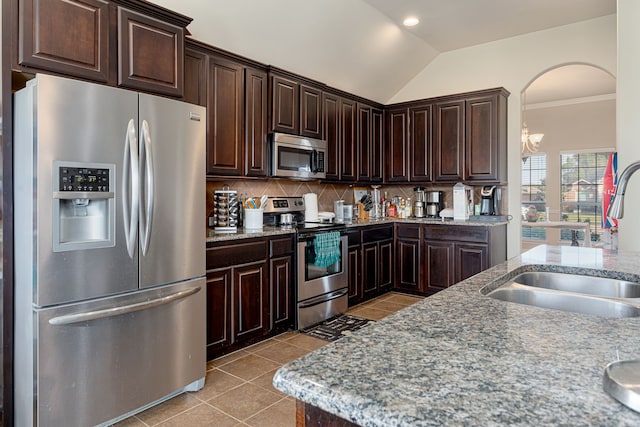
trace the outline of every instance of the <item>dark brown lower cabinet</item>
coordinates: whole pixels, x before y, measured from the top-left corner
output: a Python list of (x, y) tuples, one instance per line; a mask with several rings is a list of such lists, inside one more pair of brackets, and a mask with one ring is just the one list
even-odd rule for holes
[(423, 292), (421, 276), (421, 246), (420, 235), (421, 225), (417, 224), (406, 224), (398, 223), (396, 226), (396, 243), (395, 247), (396, 253), (396, 276), (395, 287), (397, 290), (406, 291), (413, 293)]
[(207, 273), (207, 317), (206, 321), (207, 353), (209, 353), (231, 345), (231, 269), (227, 268), (210, 272)]
[(460, 225), (410, 224), (397, 223), (396, 228), (396, 260), (395, 289), (402, 291), (427, 295), (435, 293), (476, 274), (490, 267), (506, 260), (506, 225), (490, 226), (472, 226)]
[(233, 293), (232, 304), (234, 316), (233, 331), (233, 342), (237, 343), (264, 335), (268, 328), (268, 312), (269, 308), (267, 264), (265, 260), (233, 268)]
[(347, 231), (348, 245), (348, 255), (347, 259), (348, 269), (348, 291), (349, 307), (362, 301), (363, 297), (362, 276), (362, 258), (361, 235), (360, 228), (352, 228)]
[(290, 236), (283, 238), (271, 238), (270, 243), (270, 330), (285, 330), (294, 326), (295, 320), (293, 286), (295, 284), (293, 255), (294, 255), (294, 238)]
[(293, 254), (294, 244), (293, 236), (243, 240), (212, 244), (207, 249), (207, 354), (208, 360), (253, 343), (293, 326), (294, 321), (293, 300)]
[(447, 287), (455, 283), (454, 274), (454, 242), (442, 241), (424, 240), (424, 258), (423, 262), (425, 266), (424, 275), (424, 283), (423, 292), (434, 293)]
[(349, 247), (348, 257), (349, 261), (349, 304), (353, 305), (365, 301), (391, 289), (394, 282), (394, 243), (393, 239), (394, 233), (393, 224), (380, 225), (354, 228), (348, 231)]

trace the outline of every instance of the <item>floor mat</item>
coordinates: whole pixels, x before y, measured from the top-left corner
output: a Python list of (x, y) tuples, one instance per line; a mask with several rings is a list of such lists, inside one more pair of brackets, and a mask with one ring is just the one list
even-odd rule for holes
[(359, 329), (374, 321), (368, 319), (364, 319), (348, 315), (343, 315), (327, 320), (317, 325), (302, 331), (301, 332), (314, 337), (329, 341), (335, 341), (342, 337), (350, 334), (350, 333)]

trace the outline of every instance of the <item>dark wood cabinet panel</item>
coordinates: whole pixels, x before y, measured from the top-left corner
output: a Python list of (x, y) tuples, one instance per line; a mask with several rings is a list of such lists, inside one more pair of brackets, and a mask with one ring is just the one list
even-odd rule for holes
[(207, 74), (208, 58), (206, 54), (193, 49), (185, 48), (184, 69), (184, 88), (183, 101), (198, 105), (206, 106), (207, 98)]
[(377, 293), (379, 289), (379, 280), (378, 263), (380, 258), (379, 251), (379, 244), (375, 242), (373, 243), (366, 243), (362, 245), (362, 271), (363, 297), (366, 299)]
[(322, 91), (316, 88), (301, 84), (300, 89), (300, 135), (311, 137), (311, 138), (322, 139), (322, 115), (323, 113), (322, 108), (323, 106)]
[(292, 255), (275, 258), (270, 259), (270, 328), (273, 329), (279, 328), (286, 329), (293, 326), (294, 321), (292, 287), (294, 282), (293, 277), (293, 266)]
[(359, 243), (357, 246), (350, 246), (348, 249), (348, 291), (349, 305), (352, 306), (362, 301), (363, 296), (362, 281), (361, 279), (362, 263), (361, 259), (362, 253)]
[(340, 100), (338, 96), (325, 92), (323, 95), (323, 109), (324, 111), (323, 118), (324, 138), (327, 143), (327, 155), (325, 159), (326, 177), (327, 180), (340, 180), (341, 137), (340, 132)]
[(207, 351), (207, 357), (211, 358), (215, 351), (230, 345), (231, 343), (231, 285), (232, 281), (230, 268), (215, 270), (207, 273), (207, 317), (206, 321)]
[(271, 89), (272, 103), (271, 107), (272, 121), (271, 127), (274, 132), (282, 132), (292, 134), (299, 134), (299, 94), (300, 86), (298, 82), (276, 75), (271, 75)]
[(432, 180), (432, 117), (432, 109), (431, 105), (425, 105), (412, 108), (409, 111), (410, 122), (409, 141), (409, 149), (410, 181), (417, 182), (428, 182)]
[(466, 100), (466, 137), (465, 160), (465, 177), (467, 181), (500, 182), (506, 180), (507, 163), (506, 154), (506, 94), (502, 91), (487, 96)]
[(209, 65), (207, 87), (207, 136), (207, 173), (215, 175), (241, 175), (243, 171), (243, 164), (242, 159), (244, 138), (243, 133), (243, 67), (239, 64), (225, 59), (211, 56), (209, 60)]
[(456, 243), (456, 272), (455, 283), (466, 279), (488, 268), (488, 244)]
[(245, 115), (244, 119), (245, 141), (245, 168), (244, 172), (246, 176), (266, 176), (268, 172), (267, 138), (268, 132), (268, 77), (265, 71), (247, 67), (245, 70)]
[(454, 270), (454, 242), (433, 241), (425, 240), (423, 253), (425, 258), (423, 264), (425, 267), (425, 280), (424, 278), (425, 291), (429, 292), (433, 292), (441, 290), (455, 283)]
[(383, 134), (383, 115), (382, 111), (365, 104), (357, 103), (357, 144), (358, 154), (357, 158), (358, 172), (358, 182), (381, 182), (383, 178), (382, 166)]
[(404, 182), (408, 181), (409, 175), (407, 159), (408, 157), (408, 110), (405, 108), (402, 109), (385, 111), (385, 177), (387, 182)]
[(352, 305), (372, 298), (391, 288), (394, 280), (394, 231), (393, 224), (362, 226), (348, 232), (349, 248), (349, 303)]
[(373, 154), (371, 151), (372, 148), (371, 143), (371, 107), (357, 103), (357, 130), (358, 166), (358, 180), (365, 182), (370, 181), (372, 177), (371, 168), (371, 157)]
[(234, 322), (233, 334), (235, 343), (253, 338), (264, 334), (268, 328), (268, 287), (267, 266), (265, 261), (251, 264), (240, 266), (233, 269), (234, 312), (233, 314)]
[(421, 261), (420, 240), (398, 239), (396, 242), (396, 262), (397, 270), (395, 288), (402, 290), (406, 290), (416, 292), (422, 292), (422, 281), (420, 275), (420, 265)]
[(379, 261), (378, 284), (381, 291), (389, 290), (393, 286), (394, 272), (393, 264), (394, 260), (394, 248), (393, 241), (387, 241), (379, 243)]
[[(21, 2), (22, 10), (19, 19), (19, 31), (18, 64), (106, 83), (109, 78), (109, 54), (110, 50), (109, 23), (109, 2), (97, 0), (71, 0), (67, 1), (57, 0), (26, 0)], [(3, 35), (3, 43), (8, 40)]]
[(160, 93), (173, 96), (183, 96), (184, 70), (184, 29), (180, 27), (119, 7), (118, 12), (118, 85), (126, 87)]
[(463, 173), (464, 149), (464, 134), (465, 128), (464, 115), (465, 101), (454, 101), (445, 103), (438, 103), (434, 105), (434, 135), (433, 140), (434, 162), (434, 180), (450, 182), (460, 181), (464, 179)]
[(341, 181), (355, 181), (357, 178), (357, 126), (356, 103), (352, 101), (341, 97), (340, 106), (341, 130)]
[(373, 108), (371, 114), (372, 123), (371, 130), (371, 140), (370, 138), (371, 146), (371, 182), (382, 182), (384, 177), (383, 171), (384, 133), (384, 118), (383, 111), (375, 108)]

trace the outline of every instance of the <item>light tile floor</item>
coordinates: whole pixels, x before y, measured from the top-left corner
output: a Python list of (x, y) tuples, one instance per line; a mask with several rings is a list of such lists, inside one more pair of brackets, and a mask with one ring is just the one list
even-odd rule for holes
[[(297, 332), (287, 332), (275, 337), (208, 362), (204, 388), (196, 392), (184, 393), (165, 402), (116, 424), (119, 427), (166, 426), (222, 426), (275, 426), (280, 427), (295, 426), (295, 399), (280, 392), (272, 386), (273, 374), (284, 364), (329, 343)], [(423, 298), (397, 293), (389, 293), (370, 301), (353, 307), (347, 313), (358, 317), (379, 320), (390, 314), (418, 301)]]

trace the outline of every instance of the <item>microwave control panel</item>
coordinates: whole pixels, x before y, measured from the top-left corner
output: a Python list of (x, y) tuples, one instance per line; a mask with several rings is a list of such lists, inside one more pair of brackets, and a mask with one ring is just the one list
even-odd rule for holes
[(318, 171), (320, 171), (324, 172), (325, 170), (325, 166), (324, 162), (325, 158), (325, 153), (323, 152), (318, 152), (317, 159), (317, 165)]
[(110, 174), (110, 170), (106, 168), (89, 168), (73, 167), (59, 166), (59, 191), (90, 192), (109, 192)]

